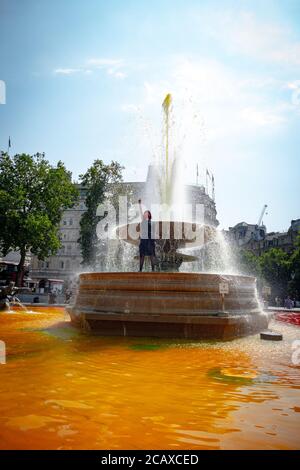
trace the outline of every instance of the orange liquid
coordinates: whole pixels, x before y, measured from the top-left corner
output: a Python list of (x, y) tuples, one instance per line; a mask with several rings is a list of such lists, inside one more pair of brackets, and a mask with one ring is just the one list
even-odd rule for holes
[(6, 343), (6, 364), (0, 364), (0, 449), (294, 449), (300, 447), (300, 367), (292, 364), (292, 340), (300, 338), (300, 328), (275, 322), (272, 326), (284, 334), (284, 341), (279, 343), (261, 341), (258, 335), (225, 343), (190, 342), (137, 338), (108, 338), (84, 334), (70, 325), (67, 316), (62, 309), (40, 309), (40, 313), (0, 313), (0, 339)]

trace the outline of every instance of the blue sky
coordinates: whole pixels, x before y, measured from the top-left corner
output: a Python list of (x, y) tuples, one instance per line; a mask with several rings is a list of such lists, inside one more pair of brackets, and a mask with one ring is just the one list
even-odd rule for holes
[(300, 0), (229, 1), (155, 0), (148, 1), (56, 0), (0, 0), (0, 79), (6, 82), (6, 104), (0, 104), (0, 149), (6, 150), (9, 134), (12, 142), (11, 153), (44, 151), (51, 162), (63, 160), (76, 178), (98, 157), (108, 161), (115, 158), (126, 166), (125, 179), (144, 180), (147, 166), (160, 149), (161, 103), (167, 91), (173, 94), (176, 144), (184, 159), (186, 168), (185, 181), (195, 182), (196, 164), (209, 169), (215, 176), (217, 209), (221, 227), (226, 228), (242, 220), (256, 224), (263, 204), (269, 204), (268, 214), (264, 220), (269, 230), (282, 230), (288, 227), (291, 219), (300, 217), (299, 191), (300, 105)]

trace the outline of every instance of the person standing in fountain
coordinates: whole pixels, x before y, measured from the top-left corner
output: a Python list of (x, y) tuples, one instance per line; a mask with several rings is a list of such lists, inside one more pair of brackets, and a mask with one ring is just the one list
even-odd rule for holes
[(149, 256), (151, 261), (151, 265), (152, 271), (154, 271), (155, 259), (155, 241), (152, 237), (152, 221), (151, 223), (152, 218), (151, 211), (147, 210), (143, 212), (141, 203), (141, 199), (139, 199), (139, 207), (141, 219), (140, 228), (140, 242), (139, 246), (140, 262), (140, 272), (142, 272), (144, 263), (145, 256)]

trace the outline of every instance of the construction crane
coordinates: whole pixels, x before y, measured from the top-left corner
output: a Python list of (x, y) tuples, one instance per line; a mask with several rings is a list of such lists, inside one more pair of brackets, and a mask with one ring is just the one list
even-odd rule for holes
[(265, 212), (268, 206), (266, 205), (264, 205), (260, 216), (257, 224), (259, 226), (261, 225)]

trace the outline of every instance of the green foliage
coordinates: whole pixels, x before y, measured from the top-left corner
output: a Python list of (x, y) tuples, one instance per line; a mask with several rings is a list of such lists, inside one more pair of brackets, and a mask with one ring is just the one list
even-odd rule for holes
[(262, 254), (259, 260), (262, 272), (263, 277), (266, 281), (272, 288), (272, 296), (274, 297), (278, 296), (282, 298), (286, 295), (287, 285), (290, 279), (290, 262), (289, 255), (281, 249), (273, 248)]
[(77, 199), (77, 190), (71, 180), (71, 176), (61, 161), (55, 166), (51, 166), (42, 153), (33, 156), (26, 154), (18, 154), (13, 157), (3, 153), (0, 157), (0, 250), (5, 255), (11, 250), (20, 250), (21, 258), (18, 269), (19, 274), (23, 268), (26, 254), (28, 250), (42, 259), (56, 253), (60, 245), (58, 230), (62, 214), (64, 210), (73, 206)]
[(238, 254), (238, 259), (241, 272), (245, 273), (246, 274), (254, 276), (258, 278), (261, 278), (262, 274), (261, 266), (259, 258), (250, 251), (246, 250), (240, 250)]
[(300, 235), (298, 235), (294, 251), (289, 254), (278, 248), (273, 248), (267, 251), (260, 256), (256, 256), (252, 252), (244, 250), (239, 250), (239, 264), (242, 272), (255, 276), (258, 280), (258, 284), (261, 285), (266, 284), (270, 286), (272, 291), (272, 298), (278, 297), (285, 298), (288, 293), (296, 298), (300, 298)]
[(110, 193), (115, 194), (113, 187), (122, 181), (122, 174), (121, 174), (123, 167), (117, 162), (113, 161), (107, 165), (101, 160), (97, 159), (84, 175), (80, 175), (81, 184), (86, 188), (86, 200), (85, 202), (87, 209), (83, 215), (80, 222), (80, 235), (79, 242), (81, 246), (82, 264), (88, 266), (93, 266), (96, 259), (97, 238), (96, 229), (98, 222), (103, 218), (96, 215), (98, 206), (104, 202), (106, 198), (106, 193), (110, 187)]
[(290, 295), (295, 298), (300, 299), (300, 233), (299, 233), (296, 240), (295, 247), (296, 247), (290, 258), (291, 279), (288, 285), (288, 290)]

